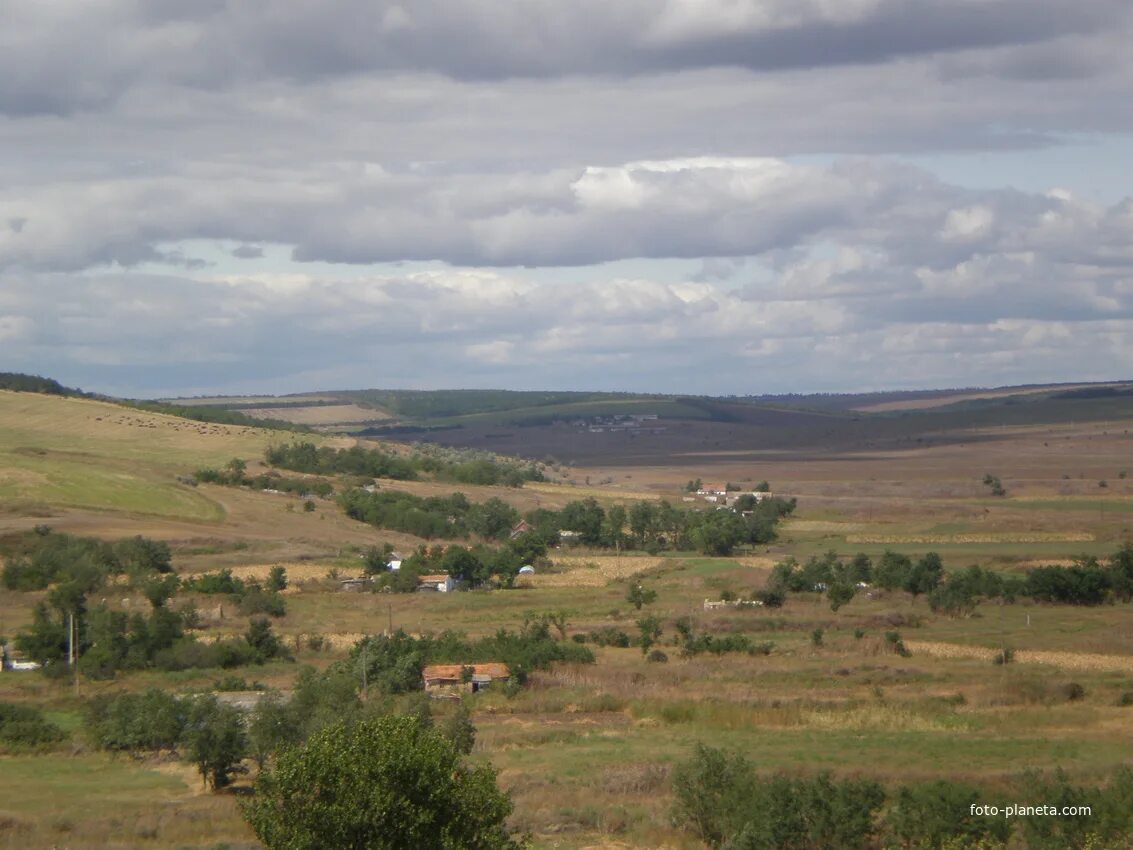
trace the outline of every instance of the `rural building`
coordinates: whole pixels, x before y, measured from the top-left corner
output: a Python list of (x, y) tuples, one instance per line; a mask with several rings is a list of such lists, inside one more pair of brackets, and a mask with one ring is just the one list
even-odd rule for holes
[(580, 542), (582, 536), (582, 532), (571, 530), (564, 530), (560, 529), (558, 535), (561, 543), (574, 544)]
[(446, 574), (430, 574), (419, 576), (417, 591), (425, 591), (452, 592), (455, 588), (455, 583), (452, 577)]
[(697, 491), (697, 495), (706, 496), (726, 496), (727, 492), (726, 485), (722, 484), (703, 484)]
[(510, 539), (515, 539), (532, 530), (530, 524), (523, 520), (522, 520), (512, 528), (510, 534)]
[(535, 573), (534, 567), (530, 565), (524, 565), (519, 569), (518, 573), (521, 575), (530, 575)]
[(467, 691), (475, 692), (488, 687), (494, 682), (507, 680), (510, 676), (510, 671), (506, 664), (495, 662), (468, 665), (452, 664), (426, 666), (423, 671), (424, 688), (427, 692), (438, 693)]
[(340, 581), (341, 590), (348, 592), (360, 592), (369, 589), (371, 582), (370, 577), (361, 577), (357, 578), (352, 578), (344, 579)]

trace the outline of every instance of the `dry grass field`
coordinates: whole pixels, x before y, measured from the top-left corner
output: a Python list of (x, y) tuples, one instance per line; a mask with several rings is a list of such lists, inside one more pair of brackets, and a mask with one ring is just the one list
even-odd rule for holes
[[(859, 453), (688, 453), (661, 465), (607, 466), (569, 471), (576, 484), (540, 484), (516, 490), (425, 482), (383, 482), (383, 487), (426, 495), (462, 491), (476, 501), (498, 496), (524, 511), (593, 496), (606, 503), (664, 497), (680, 505), (687, 480), (770, 482), (775, 492), (798, 498), (798, 509), (773, 544), (729, 558), (562, 550), (516, 589), (444, 594), (344, 593), (330, 576), (357, 575), (359, 548), (384, 542), (409, 552), (423, 541), (350, 521), (330, 499), (306, 513), (296, 498), (215, 486), (185, 487), (174, 476), (236, 457), (255, 460), (278, 434), (261, 429), (201, 425), (92, 402), (0, 393), (0, 537), (40, 525), (110, 539), (143, 533), (169, 542), (182, 575), (230, 567), (237, 577), (263, 579), (276, 564), (288, 570), (287, 613), (273, 624), (297, 660), (235, 671), (249, 680), (288, 691), (301, 664), (322, 667), (343, 658), (359, 637), (395, 626), (417, 635), (452, 628), (476, 636), (519, 627), (532, 613), (562, 612), (572, 635), (610, 627), (635, 637), (642, 612), (660, 617), (665, 663), (649, 663), (639, 648), (597, 647), (594, 665), (563, 665), (536, 674), (520, 694), (480, 693), (471, 704), (478, 735), (473, 758), (492, 763), (515, 802), (514, 828), (530, 833), (539, 849), (701, 850), (702, 844), (669, 824), (672, 770), (700, 742), (741, 752), (762, 768), (876, 777), (887, 785), (949, 776), (995, 787), (1029, 768), (1062, 768), (1079, 781), (1093, 781), (1133, 759), (1133, 707), (1122, 702), (1133, 689), (1133, 623), (1128, 606), (981, 605), (970, 617), (944, 618), (904, 593), (859, 595), (835, 613), (819, 594), (793, 594), (782, 609), (704, 609), (703, 600), (761, 589), (777, 560), (823, 552), (939, 551), (950, 569), (974, 563), (1008, 572), (1113, 551), (1133, 534), (1133, 446), (1125, 422), (973, 432), (970, 441)], [(238, 814), (237, 795), (204, 793), (192, 774), (173, 762), (108, 758), (89, 747), (78, 730), (82, 699), (95, 693), (160, 687), (175, 691), (210, 690), (227, 670), (128, 673), (108, 682), (80, 681), (79, 692), (35, 673), (0, 673), (0, 699), (42, 705), (76, 734), (72, 744), (54, 753), (0, 755), (0, 848), (51, 847), (253, 848), (258, 845)], [(698, 632), (744, 635), (772, 645), (768, 654), (682, 655), (674, 625), (686, 616)], [(241, 633), (249, 622), (232, 605), (197, 595), (207, 639)], [(10, 635), (26, 623), (43, 593), (0, 592), (0, 634)], [(625, 599), (638, 581), (657, 592), (657, 601), (640, 613)], [(981, 482), (987, 472), (1000, 476), (1008, 495), (995, 498)], [(884, 635), (897, 631), (911, 654), (896, 655)], [(1005, 647), (1015, 652), (1012, 664), (991, 663)], [(141, 596), (112, 604), (146, 605)]]

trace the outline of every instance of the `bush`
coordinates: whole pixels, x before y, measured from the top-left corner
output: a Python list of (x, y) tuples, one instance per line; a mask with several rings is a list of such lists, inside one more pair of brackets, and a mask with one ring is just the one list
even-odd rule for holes
[(122, 694), (98, 697), (87, 702), (84, 707), (84, 725), (88, 736), (93, 744), (101, 749), (132, 752), (151, 751), (176, 748), (184, 732), (188, 709), (184, 701), (162, 690), (152, 688), (141, 694)]
[(14, 703), (0, 702), (0, 746), (11, 749), (43, 749), (59, 743), (67, 738), (66, 733), (56, 725), (47, 720), (39, 709)]
[(1060, 695), (1068, 702), (1079, 701), (1085, 698), (1086, 692), (1084, 686), (1076, 682), (1069, 682), (1059, 686)]
[(874, 781), (836, 781), (824, 773), (812, 778), (784, 776), (758, 777), (750, 763), (741, 755), (730, 755), (699, 744), (691, 760), (677, 765), (673, 775), (673, 821), (687, 826), (713, 847), (726, 843), (727, 850), (808, 850), (812, 848), (836, 848), (850, 850), (868, 847), (874, 836), (874, 817), (885, 799), (883, 788)]
[(588, 636), (590, 641), (599, 646), (610, 646), (622, 648), (630, 647), (632, 642), (630, 637), (627, 633), (612, 626), (606, 626), (597, 630), (591, 631)]
[(668, 656), (662, 651), (658, 649), (653, 649), (648, 655), (646, 660), (649, 662), (660, 663), (664, 663), (668, 661)]
[(1015, 658), (1015, 651), (1010, 648), (1004, 648), (993, 657), (992, 661), (993, 665), (1000, 666), (1014, 662)]
[(892, 836), (904, 845), (933, 850), (947, 846), (949, 842), (958, 839), (971, 842), (988, 839), (1000, 842), (1006, 841), (1010, 832), (1010, 824), (1002, 818), (989, 816), (975, 816), (971, 814), (971, 805), (981, 803), (981, 793), (975, 788), (947, 780), (940, 780), (930, 783), (900, 788), (895, 803), (887, 818)]
[(278, 593), (265, 590), (256, 585), (248, 589), (242, 597), (239, 603), (239, 612), (244, 615), (267, 614), (274, 617), (283, 617), (286, 613), (286, 604), (284, 598)]

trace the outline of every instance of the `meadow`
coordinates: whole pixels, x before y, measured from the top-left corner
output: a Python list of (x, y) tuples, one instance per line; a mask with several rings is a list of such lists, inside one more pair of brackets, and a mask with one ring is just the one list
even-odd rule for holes
[[(781, 608), (705, 608), (704, 601), (762, 590), (776, 560), (835, 551), (840, 555), (939, 552), (950, 570), (976, 563), (1008, 575), (1086, 555), (1107, 556), (1132, 537), (1133, 483), (1125, 476), (1129, 438), (1111, 423), (1022, 427), (951, 443), (882, 452), (816, 452), (810, 457), (721, 453), (673, 455), (666, 464), (570, 468), (564, 482), (513, 489), (456, 487), (435, 482), (382, 482), (382, 486), (433, 495), (460, 489), (476, 500), (497, 496), (528, 510), (591, 495), (607, 504), (662, 497), (681, 505), (687, 480), (770, 481), (776, 493), (797, 497), (800, 506), (773, 543), (723, 559), (676, 551), (653, 555), (563, 548), (515, 589), (445, 594), (343, 593), (338, 579), (360, 574), (359, 552), (383, 541), (410, 552), (420, 541), (352, 522), (329, 499), (307, 513), (293, 497), (211, 486), (186, 487), (174, 476), (241, 456), (254, 462), (276, 434), (258, 429), (191, 423), (88, 401), (1, 393), (0, 403), (0, 536), (10, 537), (38, 525), (111, 539), (145, 533), (167, 541), (182, 576), (230, 568), (237, 577), (262, 579), (277, 564), (289, 571), (285, 614), (272, 624), (296, 659), (240, 669), (127, 672), (110, 681), (55, 681), (35, 672), (0, 672), (0, 700), (43, 706), (73, 737), (52, 752), (0, 754), (0, 847), (258, 847), (237, 809), (255, 769), (225, 793), (206, 792), (193, 769), (169, 757), (107, 757), (84, 738), (82, 704), (94, 694), (159, 687), (176, 692), (209, 691), (227, 673), (288, 692), (302, 664), (326, 669), (363, 636), (395, 627), (417, 634), (453, 629), (481, 637), (549, 611), (565, 615), (568, 639), (609, 628), (636, 638), (643, 613), (660, 619), (662, 661), (649, 661), (639, 647), (594, 646), (595, 664), (560, 664), (538, 673), (514, 696), (492, 689), (470, 700), (477, 736), (472, 758), (492, 763), (516, 804), (511, 823), (539, 848), (702, 848), (700, 840), (670, 823), (672, 771), (700, 742), (744, 754), (762, 770), (872, 777), (889, 786), (946, 778), (974, 783), (999, 803), (1026, 769), (1062, 769), (1081, 782), (1098, 782), (1133, 759), (1133, 620), (1124, 604), (1092, 607), (985, 601), (968, 617), (944, 617), (903, 591), (861, 593), (835, 612), (821, 593), (792, 593)], [(697, 633), (744, 636), (772, 646), (768, 654), (685, 655), (676, 627), (683, 617)], [(243, 633), (249, 619), (211, 596), (180, 594), (199, 606), (206, 639)], [(10, 636), (25, 624), (44, 591), (0, 591), (0, 634)], [(635, 583), (656, 591), (656, 600), (638, 612), (626, 597)], [(980, 480), (990, 471), (1002, 478), (1008, 495), (992, 498)], [(133, 611), (147, 603), (124, 588), (112, 602)], [(890, 633), (897, 632), (909, 654), (894, 653)], [(992, 663), (1005, 648), (1014, 652), (1010, 664)]]

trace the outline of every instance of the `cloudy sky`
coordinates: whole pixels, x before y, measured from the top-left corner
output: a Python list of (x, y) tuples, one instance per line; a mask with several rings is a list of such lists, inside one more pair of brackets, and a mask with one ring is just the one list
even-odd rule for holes
[(86, 389), (135, 396), (379, 387), (482, 387), (748, 393), (966, 386), (1133, 377), (1133, 9), (1128, 0), (757, 0), (323, 0), (0, 0), (0, 370), (34, 371)]

